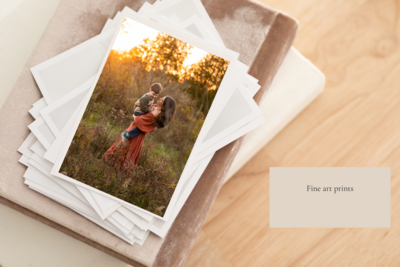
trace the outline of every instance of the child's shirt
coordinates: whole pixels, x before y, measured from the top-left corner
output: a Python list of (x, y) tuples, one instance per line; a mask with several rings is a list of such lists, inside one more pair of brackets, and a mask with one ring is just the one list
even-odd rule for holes
[(139, 103), (140, 103), (138, 107), (136, 107), (134, 111), (136, 112), (137, 111), (142, 113), (145, 114), (149, 113), (154, 102), (154, 100), (150, 98), (149, 94), (147, 93), (146, 93), (139, 99)]

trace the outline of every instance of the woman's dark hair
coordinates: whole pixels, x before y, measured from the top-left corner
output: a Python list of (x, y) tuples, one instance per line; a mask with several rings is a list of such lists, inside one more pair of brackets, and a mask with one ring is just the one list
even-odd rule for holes
[(166, 96), (164, 100), (163, 105), (161, 108), (161, 112), (160, 116), (155, 123), (155, 126), (158, 128), (162, 128), (168, 125), (172, 119), (175, 114), (176, 105), (175, 101), (172, 97), (168, 96)]

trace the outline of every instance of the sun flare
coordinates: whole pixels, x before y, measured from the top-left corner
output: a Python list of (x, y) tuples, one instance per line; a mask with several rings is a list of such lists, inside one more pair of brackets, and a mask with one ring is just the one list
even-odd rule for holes
[[(143, 44), (145, 39), (155, 40), (157, 36), (160, 32), (154, 29), (133, 20), (126, 18), (122, 24), (120, 30), (112, 48), (114, 50), (121, 52), (129, 51), (133, 48), (141, 44)], [(196, 63), (208, 53), (205, 51), (194, 46), (189, 52), (190, 53), (184, 61), (182, 66), (189, 66)]]

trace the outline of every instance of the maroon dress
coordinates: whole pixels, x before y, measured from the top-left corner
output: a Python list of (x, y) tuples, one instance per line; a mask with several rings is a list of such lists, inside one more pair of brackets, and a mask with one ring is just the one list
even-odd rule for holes
[(155, 123), (156, 119), (153, 114), (150, 112), (145, 115), (136, 117), (134, 121), (124, 132), (127, 132), (137, 127), (143, 132), (133, 138), (128, 140), (127, 142), (123, 142), (121, 137), (102, 155), (103, 160), (117, 168), (121, 170), (129, 170), (134, 171), (137, 165), (144, 141), (145, 135), (155, 130)]

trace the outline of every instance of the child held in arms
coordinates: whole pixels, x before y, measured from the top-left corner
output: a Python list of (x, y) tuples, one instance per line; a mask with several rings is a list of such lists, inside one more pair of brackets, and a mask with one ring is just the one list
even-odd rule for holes
[[(143, 95), (135, 104), (133, 119), (137, 116), (141, 116), (146, 114), (150, 112), (153, 104), (154, 104), (154, 99), (158, 97), (162, 90), (163, 89), (161, 84), (159, 83), (155, 83), (150, 86), (149, 91), (149, 92)], [(128, 132), (123, 132), (122, 135), (122, 140), (125, 141), (136, 136), (142, 132), (137, 127)]]

